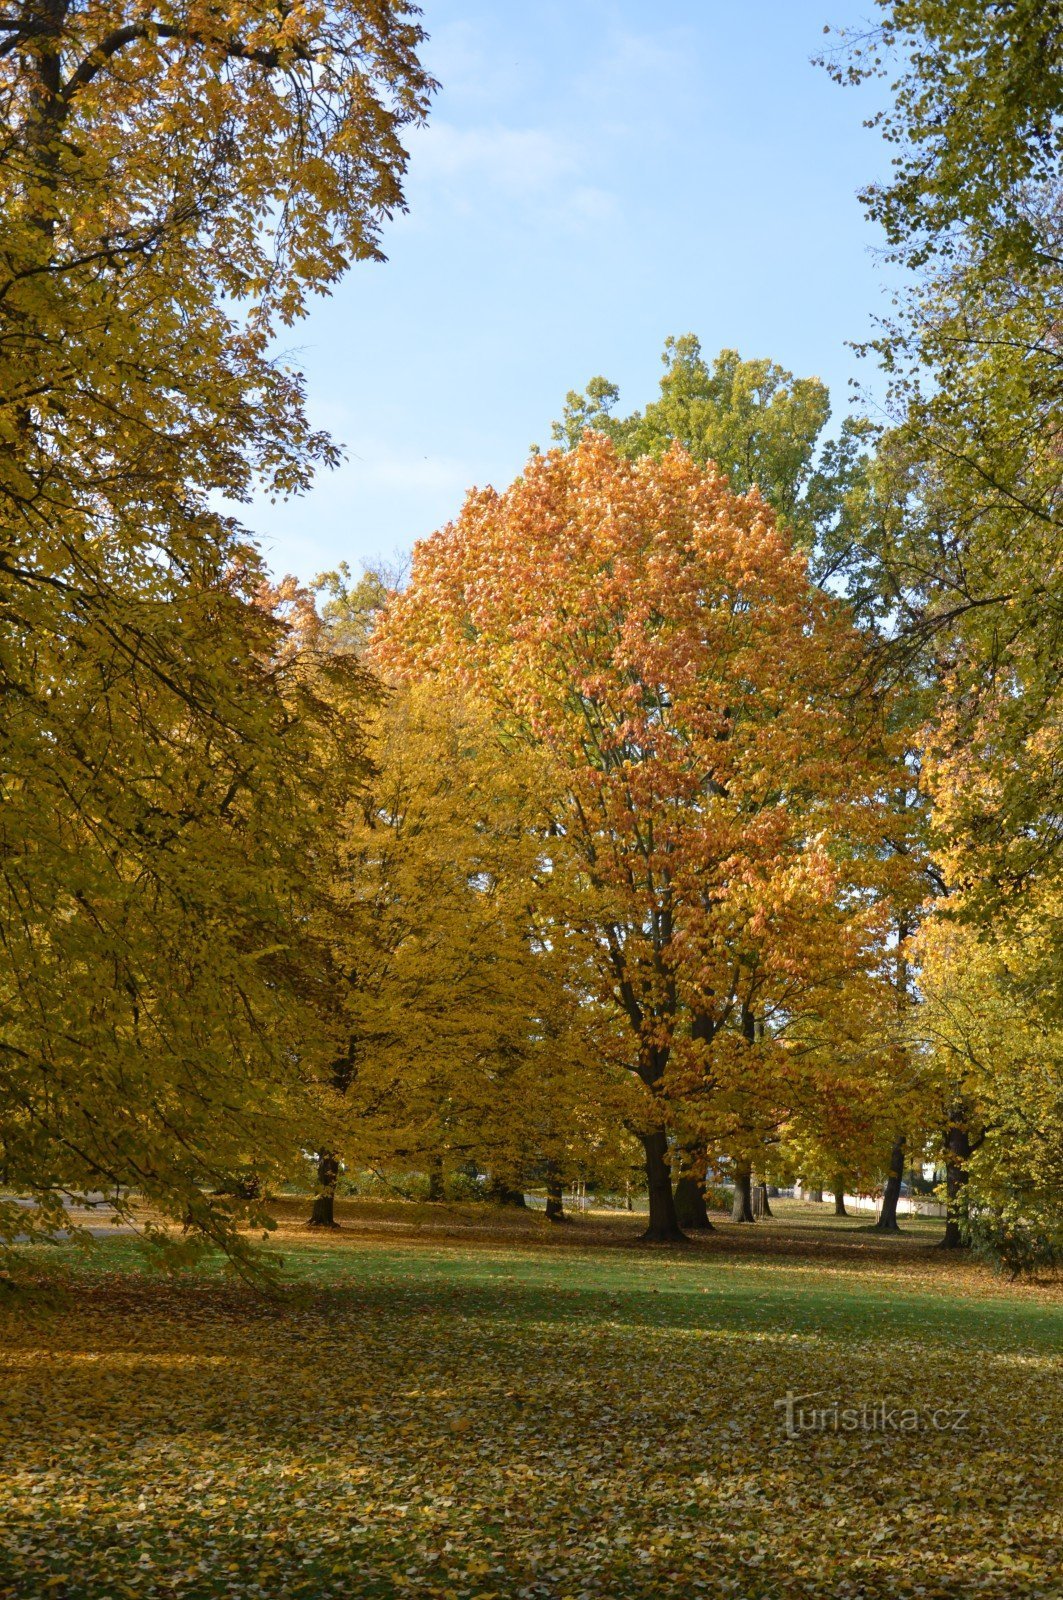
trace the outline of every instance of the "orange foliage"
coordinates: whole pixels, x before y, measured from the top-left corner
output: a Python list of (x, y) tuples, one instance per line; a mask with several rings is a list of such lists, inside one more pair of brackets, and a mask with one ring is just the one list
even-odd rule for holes
[[(654, 1093), (702, 1094), (748, 1050), (754, 1015), (777, 1044), (807, 993), (821, 1005), (825, 973), (870, 964), (883, 927), (877, 842), (889, 765), (880, 703), (859, 690), (866, 646), (841, 604), (811, 584), (806, 564), (757, 492), (736, 497), (723, 478), (675, 447), (661, 459), (626, 460), (604, 436), (588, 433), (576, 450), (535, 457), (508, 492), (473, 491), (457, 521), (416, 548), (410, 588), (392, 600), (375, 645), (376, 659), (398, 674), (441, 677), (490, 705), (501, 737), (539, 751), (546, 887), (566, 925), (583, 927), (595, 952), (603, 991), (629, 1025), (630, 1066)], [(660, 1124), (664, 1113), (657, 1105), (647, 1112), (647, 1128)]]

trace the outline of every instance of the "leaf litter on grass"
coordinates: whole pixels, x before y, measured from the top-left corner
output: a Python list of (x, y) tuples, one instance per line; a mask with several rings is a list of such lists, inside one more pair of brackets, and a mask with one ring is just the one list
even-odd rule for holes
[[(950, 1273), (919, 1258), (881, 1263), (871, 1279), (838, 1266), (698, 1254), (684, 1259), (589, 1251), (556, 1253), (349, 1240), (325, 1252), (285, 1241), (296, 1289), (273, 1299), (203, 1274), (176, 1280), (60, 1266), (72, 1293), (58, 1298), (26, 1286), (0, 1305), (5, 1432), (0, 1501), (0, 1595), (209, 1600), (215, 1596), (381, 1597), (672, 1600), (692, 1594), (750, 1600), (1038, 1599), (1058, 1593), (1059, 1311), (1048, 1298), (1019, 1288), (1008, 1293), (970, 1269)], [(789, 1391), (839, 1403), (967, 1412), (962, 1432), (818, 1431), (787, 1439), (777, 1402)]]

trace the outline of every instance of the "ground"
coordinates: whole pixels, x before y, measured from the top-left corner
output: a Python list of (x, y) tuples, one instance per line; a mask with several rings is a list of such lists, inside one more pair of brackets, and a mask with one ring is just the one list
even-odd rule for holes
[[(918, 1221), (896, 1244), (792, 1202), (778, 1222), (729, 1227), (682, 1251), (634, 1247), (635, 1220), (588, 1217), (556, 1230), (534, 1215), (491, 1221), (486, 1207), (438, 1208), (363, 1203), (342, 1208), (344, 1231), (324, 1237), (303, 1232), (293, 1205), (275, 1240), (287, 1260), (285, 1287), (268, 1297), (210, 1267), (171, 1281), (140, 1270), (134, 1240), (116, 1236), (84, 1258), (67, 1245), (24, 1252), (13, 1285), (0, 1289), (3, 1454), (0, 1458), (0, 1595), (205, 1600), (209, 1597), (426, 1597), (629, 1600), (968, 1597), (1033, 1600), (1058, 1594), (1061, 1298), (1053, 1285), (1009, 1286), (978, 1265), (935, 1249), (940, 1225)], [(816, 1397), (793, 1403), (788, 1437), (786, 1393)]]

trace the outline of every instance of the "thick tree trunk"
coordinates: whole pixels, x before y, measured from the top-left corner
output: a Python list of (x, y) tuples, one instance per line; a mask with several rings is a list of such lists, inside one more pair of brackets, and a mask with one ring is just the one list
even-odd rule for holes
[(644, 1148), (649, 1200), (649, 1219), (647, 1228), (640, 1237), (644, 1242), (683, 1242), (686, 1238), (679, 1225), (673, 1194), (666, 1133), (662, 1129), (640, 1136)]
[(971, 1143), (966, 1108), (961, 1106), (953, 1109), (946, 1135), (946, 1200), (947, 1208), (945, 1234), (941, 1242), (943, 1249), (965, 1249), (968, 1243), (962, 1236), (960, 1221), (962, 1212), (960, 1202), (962, 1191), (967, 1181), (967, 1163), (971, 1154)]
[(677, 1219), (680, 1227), (704, 1231), (712, 1231), (712, 1224), (709, 1218), (703, 1191), (700, 1182), (692, 1173), (681, 1175), (675, 1185), (674, 1200)]
[(752, 1204), (751, 1168), (749, 1164), (736, 1165), (734, 1197), (731, 1216), (731, 1221), (737, 1223), (751, 1223), (755, 1221)]
[(897, 1208), (903, 1176), (905, 1141), (904, 1135), (900, 1134), (896, 1138), (891, 1151), (889, 1175), (885, 1186), (880, 1214), (874, 1226), (876, 1231), (899, 1232), (897, 1217)]
[(570, 1220), (564, 1212), (563, 1199), (563, 1190), (560, 1178), (552, 1173), (547, 1179), (546, 1190), (546, 1220), (557, 1223), (565, 1223)]
[(319, 1191), (314, 1200), (308, 1226), (334, 1229), (339, 1227), (334, 1215), (335, 1191), (340, 1169), (338, 1157), (334, 1154), (326, 1152), (319, 1155), (318, 1164), (318, 1177)]
[(489, 1198), (498, 1205), (515, 1208), (526, 1209), (526, 1200), (523, 1190), (514, 1188), (501, 1179), (493, 1179), (489, 1187)]
[(848, 1215), (844, 1198), (845, 1188), (844, 1175), (838, 1174), (835, 1178), (833, 1186), (834, 1202), (834, 1215), (844, 1217)]
[(773, 1218), (773, 1214), (769, 1202), (768, 1184), (765, 1182), (754, 1185), (752, 1197), (752, 1207), (755, 1217)]
[(428, 1191), (427, 1198), (429, 1202), (437, 1203), (442, 1201), (444, 1197), (444, 1177), (442, 1157), (434, 1157), (430, 1163), (428, 1177)]
[(810, 1190), (807, 1195), (807, 1199), (815, 1203), (822, 1203), (823, 1199), (823, 1191), (822, 1187), (817, 1187)]

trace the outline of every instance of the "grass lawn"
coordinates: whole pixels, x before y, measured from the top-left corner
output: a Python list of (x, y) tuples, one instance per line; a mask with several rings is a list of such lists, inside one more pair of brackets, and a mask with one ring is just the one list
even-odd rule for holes
[[(341, 1207), (345, 1230), (323, 1238), (297, 1227), (304, 1208), (291, 1203), (276, 1242), (287, 1260), (286, 1287), (268, 1298), (208, 1267), (171, 1281), (141, 1271), (134, 1241), (116, 1235), (88, 1257), (66, 1245), (24, 1252), (24, 1276), (0, 1291), (3, 1453), (0, 1459), (0, 1596), (169, 1597), (609, 1597), (613, 1600), (786, 1597), (1057, 1597), (1060, 1591), (1061, 1300), (1054, 1286), (1011, 1286), (934, 1248), (941, 1225), (916, 1221), (896, 1244), (793, 1202), (775, 1223), (730, 1227), (682, 1251), (632, 1248), (637, 1219), (587, 1216), (562, 1229), (520, 1214), (491, 1222), (486, 1209), (364, 1203)], [(808, 1398), (786, 1436), (786, 1391)]]

